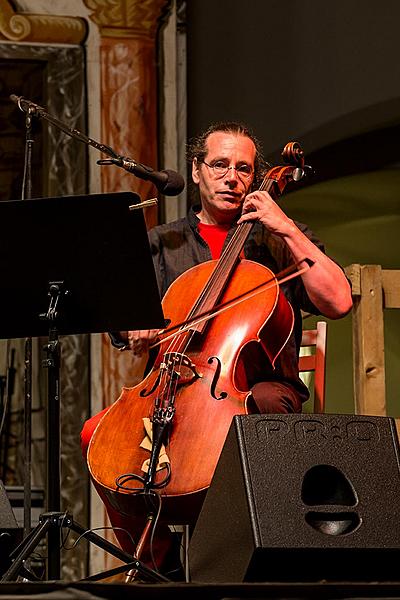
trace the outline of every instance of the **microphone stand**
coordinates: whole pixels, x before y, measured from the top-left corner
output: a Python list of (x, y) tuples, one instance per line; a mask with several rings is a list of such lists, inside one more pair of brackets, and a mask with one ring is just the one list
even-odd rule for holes
[[(24, 365), (24, 456), (25, 460), (24, 465), (24, 518), (23, 535), (27, 537), (31, 530), (31, 498), (32, 494), (31, 473), (31, 455), (32, 425), (32, 337), (25, 338)], [(34, 109), (29, 107), (26, 113), (25, 124), (26, 128), (25, 157), (23, 179), (21, 197), (22, 200), (32, 198), (32, 149), (34, 141), (32, 138), (32, 117), (34, 114)]]

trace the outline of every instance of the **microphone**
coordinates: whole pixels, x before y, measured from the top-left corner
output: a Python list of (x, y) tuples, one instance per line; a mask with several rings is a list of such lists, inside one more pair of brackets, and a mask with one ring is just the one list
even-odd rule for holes
[(169, 196), (175, 196), (182, 192), (185, 186), (184, 178), (178, 173), (169, 169), (160, 171), (156, 171), (149, 167), (133, 160), (129, 158), (119, 157), (120, 158), (101, 159), (96, 162), (101, 165), (108, 164), (114, 164), (142, 179), (150, 181), (156, 186), (160, 193)]

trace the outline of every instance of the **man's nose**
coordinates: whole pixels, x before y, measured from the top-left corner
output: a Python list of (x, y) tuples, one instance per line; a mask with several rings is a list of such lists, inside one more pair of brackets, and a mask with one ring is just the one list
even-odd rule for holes
[(234, 166), (230, 166), (232, 167), (229, 167), (225, 177), (230, 183), (237, 182), (239, 178), (238, 175), (236, 168)]

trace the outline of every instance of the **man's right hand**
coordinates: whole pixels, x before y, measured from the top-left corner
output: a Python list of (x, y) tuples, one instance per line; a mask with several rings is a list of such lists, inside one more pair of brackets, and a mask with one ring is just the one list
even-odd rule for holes
[(151, 329), (149, 330), (130, 330), (126, 332), (121, 332), (121, 337), (126, 340), (127, 345), (128, 344), (131, 351), (134, 356), (141, 356), (145, 353), (147, 353), (151, 344), (158, 336), (160, 329)]

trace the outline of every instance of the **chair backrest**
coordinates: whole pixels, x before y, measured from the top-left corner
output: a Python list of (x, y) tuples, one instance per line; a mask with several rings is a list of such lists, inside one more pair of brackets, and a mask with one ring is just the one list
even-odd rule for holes
[(325, 410), (325, 380), (326, 358), (327, 330), (327, 323), (323, 321), (318, 321), (315, 329), (304, 330), (302, 336), (301, 347), (309, 347), (313, 353), (299, 356), (299, 372), (313, 372), (314, 376), (314, 413), (323, 413)]

